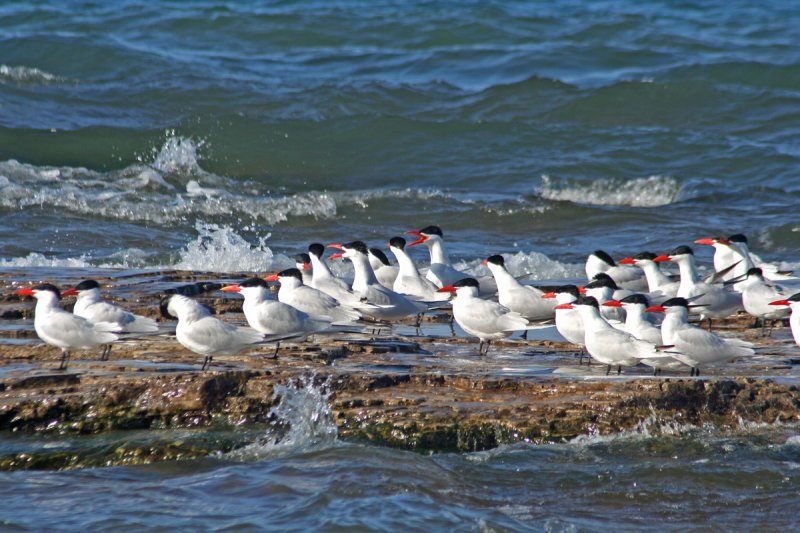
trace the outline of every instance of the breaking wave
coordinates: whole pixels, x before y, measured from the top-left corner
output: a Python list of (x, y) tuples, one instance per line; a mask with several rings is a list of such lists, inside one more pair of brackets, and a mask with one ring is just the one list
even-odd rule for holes
[(653, 176), (629, 180), (612, 178), (595, 180), (590, 182), (553, 178), (544, 174), (536, 192), (545, 199), (557, 201), (568, 201), (579, 204), (645, 207), (656, 207), (670, 204), (681, 199), (681, 185), (675, 178), (664, 176)]
[[(564, 263), (554, 260), (542, 253), (534, 251), (526, 253), (521, 251), (514, 254), (503, 254), (506, 268), (513, 276), (527, 280), (551, 280), (580, 278), (585, 276), (584, 266), (580, 264)], [(463, 261), (454, 265), (456, 269), (463, 271), (477, 277), (491, 276), (491, 272), (483, 263), (482, 259), (468, 261)]]
[(0, 83), (11, 82), (26, 84), (49, 84), (67, 81), (67, 79), (33, 67), (19, 66), (11, 66), (3, 64), (0, 67)]

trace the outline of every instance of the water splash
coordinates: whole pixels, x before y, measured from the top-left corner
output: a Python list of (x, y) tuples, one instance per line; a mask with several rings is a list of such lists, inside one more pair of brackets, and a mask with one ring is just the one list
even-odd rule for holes
[(653, 176), (629, 180), (621, 179), (600, 179), (587, 182), (558, 179), (543, 174), (541, 184), (536, 191), (544, 199), (559, 201), (569, 201), (574, 203), (590, 205), (604, 205), (646, 207), (656, 207), (670, 204), (678, 200), (681, 193), (681, 186), (675, 178), (664, 176)]
[(256, 442), (225, 455), (226, 458), (245, 461), (250, 461), (277, 454), (292, 453), (330, 446), (337, 441), (338, 430), (333, 418), (330, 406), (331, 391), (329, 378), (319, 383), (314, 374), (307, 374), (291, 380), (285, 385), (275, 385), (272, 398), (278, 403), (270, 410), (269, 417), (272, 421), (266, 433)]
[(197, 222), (195, 228), (199, 235), (180, 252), (180, 259), (173, 265), (176, 269), (221, 272), (251, 272), (258, 273), (270, 270), (278, 266), (287, 268), (293, 265), (293, 261), (287, 257), (280, 254), (276, 256), (266, 243), (271, 234), (259, 237), (257, 244), (252, 245), (234, 230), (227, 226)]

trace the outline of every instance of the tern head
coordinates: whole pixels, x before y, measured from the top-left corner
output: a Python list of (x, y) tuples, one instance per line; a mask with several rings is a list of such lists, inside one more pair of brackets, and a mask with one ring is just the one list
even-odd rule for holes
[(569, 295), (575, 300), (580, 297), (580, 292), (576, 285), (563, 285), (562, 286), (556, 287), (553, 291), (545, 293), (542, 297), (549, 299), (558, 298), (559, 295)]
[(263, 279), (266, 281), (280, 281), (282, 285), (288, 284), (294, 286), (302, 283), (302, 274), (298, 268), (290, 268), (268, 276)]
[(325, 248), (322, 244), (318, 243), (313, 243), (308, 246), (308, 250), (309, 254), (312, 254), (318, 258), (322, 258)]
[(505, 262), (504, 258), (500, 255), (493, 255), (484, 260), (484, 265), (491, 268), (491, 265), (495, 265), (501, 267), (505, 267)]
[(426, 244), (433, 240), (441, 240), (443, 236), (442, 230), (438, 226), (430, 225), (418, 231), (407, 231), (406, 234), (411, 234), (417, 236), (418, 239), (408, 244), (409, 247), (412, 246), (425, 243)]
[(473, 278), (464, 278), (450, 285), (445, 286), (437, 290), (437, 292), (449, 292), (459, 294), (463, 292), (471, 293), (477, 295), (479, 288), (479, 284), (477, 280)]
[(631, 257), (627, 257), (619, 261), (620, 264), (640, 265), (648, 261), (654, 261), (657, 255), (651, 252), (641, 252)]
[(607, 288), (613, 290), (617, 290), (618, 288), (617, 284), (614, 281), (608, 274), (602, 273), (598, 273), (592, 278), (594, 279), (583, 288), (587, 289), (602, 288)]
[(367, 256), (368, 252), (368, 247), (363, 241), (357, 240), (346, 244), (342, 245), (343, 252), (344, 257), (350, 258), (354, 257), (359, 254), (364, 254), (362, 255)]
[(616, 264), (610, 255), (604, 251), (599, 249), (592, 252), (589, 256), (594, 256), (598, 259), (605, 263), (609, 266), (616, 266)]
[(73, 296), (84, 294), (88, 293), (88, 291), (99, 290), (100, 286), (98, 282), (94, 280), (89, 279), (83, 281), (79, 283), (73, 288), (65, 290), (62, 294), (62, 297)]
[(406, 240), (399, 236), (395, 236), (390, 239), (388, 244), (390, 248), (396, 248), (402, 250), (406, 247)]
[(788, 306), (793, 308), (791, 309), (800, 309), (800, 292), (793, 295), (786, 299), (782, 300), (773, 301), (768, 305), (779, 306)]
[(747, 245), (748, 241), (747, 237), (743, 234), (739, 233), (728, 236), (728, 239), (730, 242), (739, 244), (743, 244)]
[(649, 301), (647, 297), (643, 294), (636, 293), (627, 296), (619, 301), (624, 307), (626, 304), (633, 305), (642, 305), (646, 307), (649, 306)]
[(377, 259), (382, 265), (386, 266), (390, 266), (390, 263), (385, 253), (381, 250), (377, 248), (369, 248), (368, 253), (371, 258), (373, 257)]
[(309, 254), (305, 253), (300, 253), (296, 255), (295, 254), (294, 259), (298, 269), (302, 268), (304, 270), (309, 270), (311, 267), (311, 260)]
[(224, 292), (241, 293), (253, 288), (258, 287), (268, 290), (268, 283), (263, 279), (255, 277), (244, 280), (238, 284), (234, 284), (222, 287), (220, 290)]
[(652, 260), (658, 263), (659, 262), (678, 261), (684, 258), (691, 256), (693, 257), (693, 250), (688, 246), (682, 245), (675, 248), (667, 254), (658, 256)]
[(688, 317), (688, 311), (690, 307), (694, 307), (690, 303), (686, 298), (679, 297), (675, 297), (667, 300), (661, 304), (652, 306), (647, 308), (645, 312), (655, 312), (666, 313), (675, 310), (685, 313)]
[(16, 294), (21, 295), (32, 296), (38, 299), (46, 298), (50, 298), (56, 301), (60, 300), (62, 296), (58, 288), (52, 284), (44, 283), (32, 287), (20, 289), (16, 291)]

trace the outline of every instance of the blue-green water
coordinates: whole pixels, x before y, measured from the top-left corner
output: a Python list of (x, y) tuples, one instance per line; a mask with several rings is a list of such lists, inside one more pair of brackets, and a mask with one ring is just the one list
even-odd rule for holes
[[(790, 2), (315, 2), (127, 2), (2, 2), (0, 13), (0, 267), (24, 273), (34, 267), (180, 267), (207, 270), (265, 271), (292, 263), (288, 258), (312, 241), (331, 242), (360, 238), (378, 246), (402, 231), (438, 223), (444, 230), (451, 255), (473, 267), (491, 253), (515, 253), (511, 266), (545, 278), (578, 276), (586, 253), (601, 247), (616, 257), (645, 249), (661, 252), (703, 236), (744, 232), (761, 257), (794, 267), (800, 240), (800, 10)], [(670, 521), (674, 529), (712, 525), (727, 529), (789, 528), (798, 514), (796, 429), (774, 428), (731, 435), (705, 434), (702, 430), (619, 440), (505, 448), (491, 454), (423, 456), (332, 442), (310, 449), (151, 467), (96, 469), (76, 472), (3, 474), (0, 483), (7, 529), (312, 528), (600, 529), (643, 528)]]

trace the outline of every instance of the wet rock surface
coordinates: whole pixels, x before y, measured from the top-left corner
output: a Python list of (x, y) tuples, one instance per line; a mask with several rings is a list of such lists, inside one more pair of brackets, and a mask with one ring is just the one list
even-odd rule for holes
[[(770, 337), (761, 338), (745, 317), (723, 324), (723, 333), (752, 339), (758, 348), (756, 357), (711, 367), (699, 378), (688, 378), (688, 369), (653, 378), (645, 366), (625, 370), (623, 374), (606, 376), (604, 367), (580, 365), (572, 346), (550, 339), (501, 341), (485, 357), (478, 357), (474, 340), (450, 334), (449, 317), (445, 312), (428, 318), (419, 331), (410, 324), (389, 329), (366, 326), (363, 333), (330, 333), (299, 344), (285, 343), (274, 359), (275, 345), (266, 344), (237, 356), (216, 357), (210, 370), (200, 371), (201, 357), (182, 348), (169, 333), (174, 324), (167, 321), (159, 335), (127, 338), (115, 344), (109, 361), (98, 361), (99, 352), (76, 352), (67, 371), (57, 371), (60, 351), (38, 343), (29, 316), (33, 304), (5, 291), (1, 305), (16, 318), (5, 320), (0, 356), (0, 429), (10, 444), (0, 451), (1, 469), (68, 468), (96, 465), (131, 464), (200, 457), (244, 446), (275, 424), (276, 387), (308, 378), (329, 392), (330, 411), (340, 439), (425, 452), (476, 451), (516, 442), (552, 442), (587, 434), (606, 434), (632, 429), (648, 418), (697, 426), (734, 427), (745, 422), (770, 423), (800, 421), (797, 352), (787, 328), (780, 328)], [(149, 285), (129, 285), (119, 301), (133, 311), (158, 317), (158, 293)], [(213, 293), (201, 297), (222, 318), (241, 322), (240, 300)], [(30, 446), (66, 436), (84, 444), (64, 450), (56, 446)], [(180, 279), (214, 279), (209, 274), (169, 273)]]

